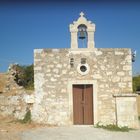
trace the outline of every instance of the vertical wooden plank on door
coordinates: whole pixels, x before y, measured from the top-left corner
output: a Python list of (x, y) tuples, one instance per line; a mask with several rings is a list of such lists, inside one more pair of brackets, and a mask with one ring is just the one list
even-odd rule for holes
[(91, 125), (89, 124), (93, 124), (93, 85), (85, 85), (84, 92), (84, 124)]
[(84, 123), (83, 120), (83, 107), (81, 103), (82, 102), (82, 98), (83, 86), (81, 85), (73, 85), (73, 118), (74, 124), (83, 124)]

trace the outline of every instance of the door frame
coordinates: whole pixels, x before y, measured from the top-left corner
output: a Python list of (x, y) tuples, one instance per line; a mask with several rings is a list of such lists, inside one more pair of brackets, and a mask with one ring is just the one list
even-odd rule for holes
[(78, 85), (83, 84), (81, 85), (87, 84), (91, 84), (93, 87), (93, 120), (94, 124), (97, 124), (98, 123), (98, 119), (97, 114), (98, 116), (97, 107), (97, 102), (98, 104), (97, 95), (97, 89), (98, 89), (97, 85), (97, 81), (95, 80), (75, 80), (73, 81), (69, 81), (68, 84), (68, 88), (69, 102), (69, 112), (70, 122), (68, 122), (72, 125), (74, 125), (74, 121), (72, 120), (74, 120), (73, 115), (73, 85)]

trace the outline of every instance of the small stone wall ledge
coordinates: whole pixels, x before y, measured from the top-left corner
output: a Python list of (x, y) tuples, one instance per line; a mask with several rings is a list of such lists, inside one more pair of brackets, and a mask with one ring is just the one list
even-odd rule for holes
[(122, 93), (118, 94), (113, 94), (113, 97), (137, 97), (138, 95), (134, 93)]

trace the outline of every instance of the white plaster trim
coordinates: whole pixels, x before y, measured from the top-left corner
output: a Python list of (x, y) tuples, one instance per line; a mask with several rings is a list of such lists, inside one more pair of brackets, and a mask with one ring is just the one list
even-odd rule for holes
[(98, 90), (97, 81), (95, 80), (73, 80), (75, 81), (70, 81), (69, 80), (68, 85), (67, 89), (68, 87), (69, 101), (69, 112), (70, 124), (73, 124), (73, 85), (76, 84), (92, 84), (93, 86), (93, 112), (94, 124), (97, 124), (98, 122), (98, 108), (97, 104), (98, 102), (97, 98), (98, 100), (97, 95), (97, 88)]

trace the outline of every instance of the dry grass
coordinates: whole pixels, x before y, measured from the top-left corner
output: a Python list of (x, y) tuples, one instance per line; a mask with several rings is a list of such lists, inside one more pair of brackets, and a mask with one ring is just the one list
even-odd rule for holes
[(104, 125), (100, 125), (98, 122), (97, 125), (94, 127), (98, 128), (102, 128), (110, 131), (116, 131), (120, 132), (118, 131), (123, 132), (129, 132), (131, 130), (135, 130), (131, 128), (126, 127), (128, 126), (120, 127), (114, 124)]

